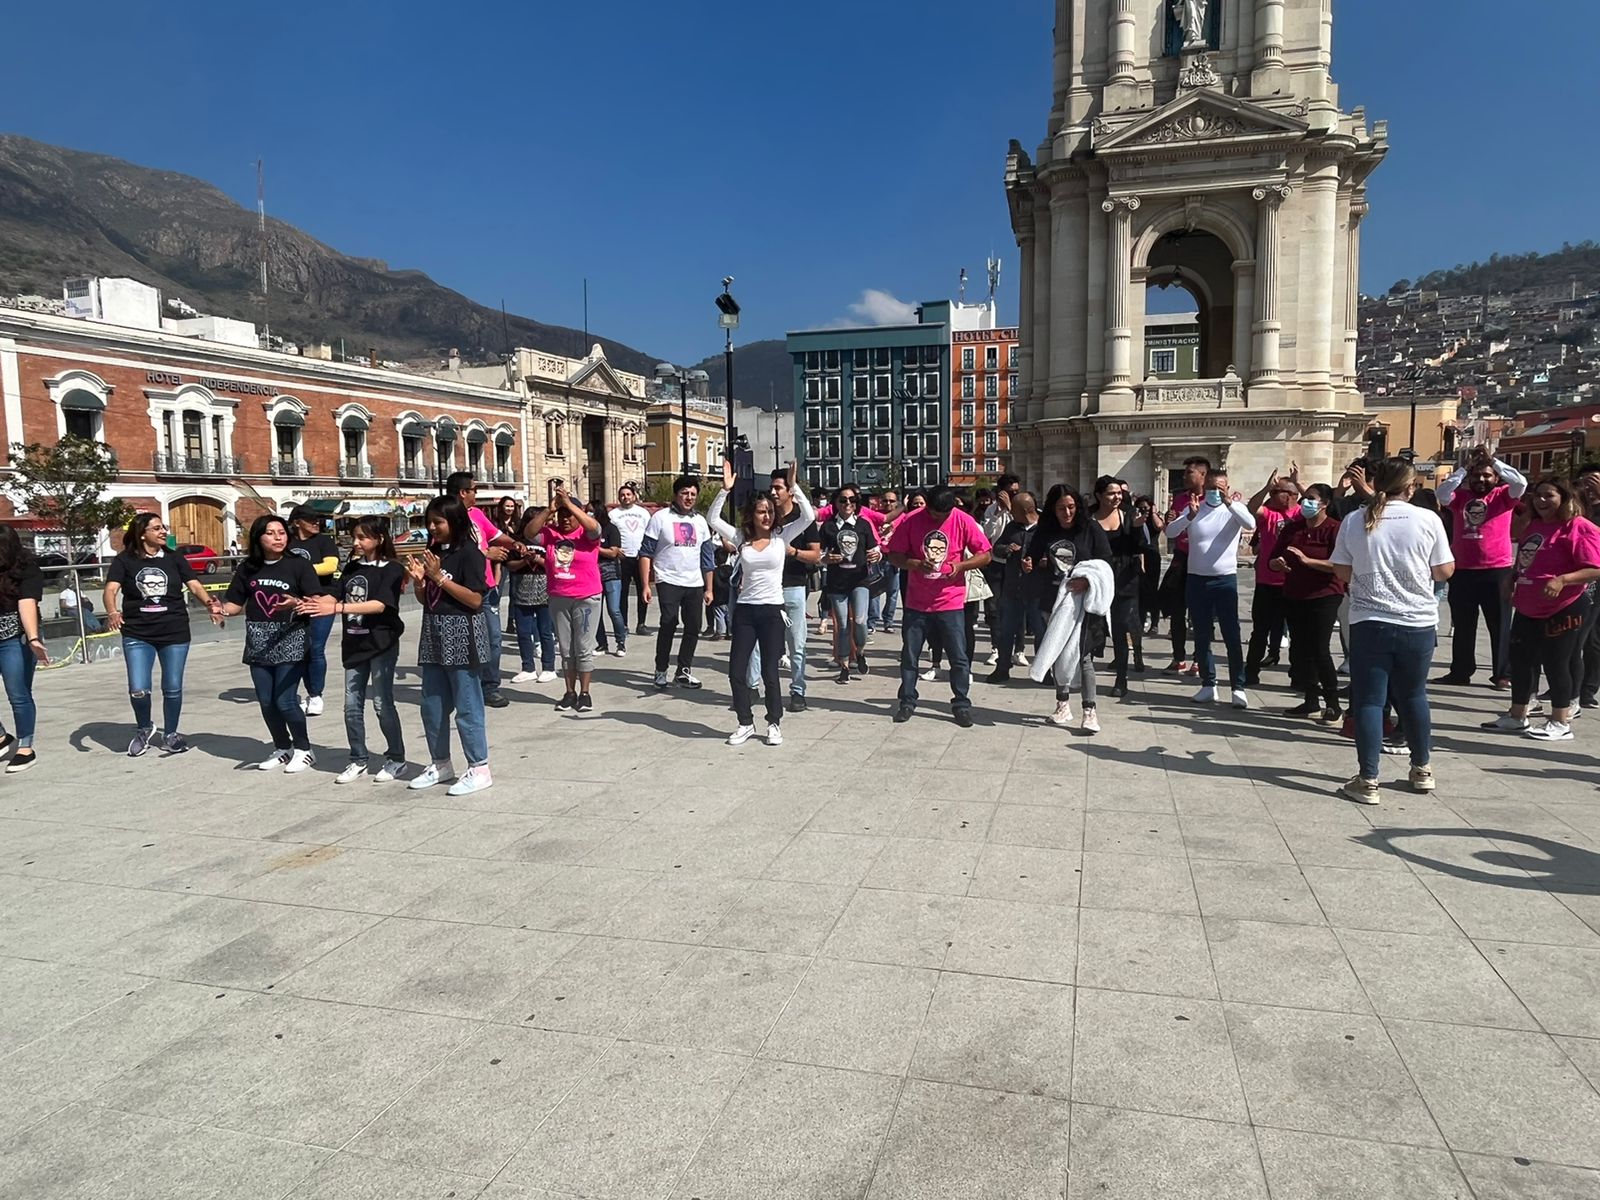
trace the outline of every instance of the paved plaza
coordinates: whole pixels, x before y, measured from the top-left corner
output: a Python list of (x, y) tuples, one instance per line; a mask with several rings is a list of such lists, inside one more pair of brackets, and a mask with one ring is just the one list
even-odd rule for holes
[[(909, 725), (891, 724), (893, 639), (877, 637), (864, 683), (812, 682), (812, 710), (784, 722), (785, 746), (727, 748), (725, 645), (710, 647), (702, 693), (653, 693), (643, 639), (600, 671), (592, 716), (555, 714), (555, 686), (517, 688), (511, 709), (489, 713), (496, 786), (466, 800), (364, 782), (333, 786), (346, 754), (336, 698), (312, 726), (318, 766), (297, 778), (239, 770), (263, 755), (262, 728), (235, 645), (197, 646), (189, 671), (188, 756), (125, 758), (129, 719), (120, 662), (41, 674), (40, 766), (0, 781), (0, 1192), (17, 1200), (222, 1198), (836, 1200), (1558, 1200), (1600, 1198), (1600, 715), (1580, 722), (1578, 742), (1551, 745), (1479, 732), (1503, 699), (1483, 687), (1436, 693), (1438, 795), (1406, 794), (1403, 759), (1388, 758), (1382, 806), (1365, 810), (1333, 794), (1354, 769), (1352, 745), (1313, 725), (1187, 703), (1193, 684), (1151, 674), (1125, 704), (1103, 701), (1104, 734), (1093, 740), (1044, 725), (1045, 688), (976, 686), (978, 727), (958, 731), (934, 683)], [(400, 689), (413, 759), (423, 753), (413, 671)], [(1280, 671), (1258, 695), (1266, 710), (1286, 707)]]

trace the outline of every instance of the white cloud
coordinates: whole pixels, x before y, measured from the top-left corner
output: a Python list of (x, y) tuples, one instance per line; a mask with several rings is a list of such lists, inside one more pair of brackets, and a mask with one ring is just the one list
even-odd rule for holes
[(856, 325), (874, 326), (879, 325), (916, 323), (916, 305), (900, 300), (891, 293), (880, 289), (868, 288), (863, 290), (860, 299), (848, 306), (851, 316), (834, 323), (841, 326)]

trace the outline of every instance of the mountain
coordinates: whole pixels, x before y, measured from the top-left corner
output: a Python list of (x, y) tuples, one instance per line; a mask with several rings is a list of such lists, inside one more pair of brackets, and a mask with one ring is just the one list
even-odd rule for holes
[[(779, 411), (793, 411), (793, 362), (782, 339), (772, 339), (734, 346), (734, 380), (735, 398), (741, 403), (765, 409), (770, 407), (774, 398)], [(710, 394), (725, 397), (725, 356), (719, 353), (701, 361), (695, 367), (706, 371), (710, 377)]]
[[(77, 275), (129, 276), (151, 285), (205, 313), (262, 323), (259, 287), (260, 236), (257, 216), (208, 183), (177, 173), (151, 169), (110, 157), (52, 146), (17, 135), (0, 134), (0, 294), (60, 295), (63, 279)], [(580, 358), (590, 350), (581, 331), (514, 316), (480, 305), (415, 270), (391, 270), (384, 261), (346, 256), (289, 224), (267, 218), (268, 267), (272, 332), (297, 342), (342, 340), (353, 355), (375, 346), (382, 358), (400, 360), (437, 358), (457, 347), (468, 361), (494, 360), (510, 343)], [(618, 368), (649, 375), (659, 358), (593, 334)]]
[(1479, 295), (1508, 294), (1531, 289), (1571, 291), (1574, 286), (1579, 294), (1590, 294), (1600, 289), (1600, 243), (1587, 240), (1576, 245), (1569, 243), (1553, 253), (1492, 254), (1487, 262), (1475, 262), (1446, 270), (1437, 270), (1415, 280), (1400, 280), (1391, 289), (1391, 295), (1414, 289), (1439, 292), (1444, 295)]

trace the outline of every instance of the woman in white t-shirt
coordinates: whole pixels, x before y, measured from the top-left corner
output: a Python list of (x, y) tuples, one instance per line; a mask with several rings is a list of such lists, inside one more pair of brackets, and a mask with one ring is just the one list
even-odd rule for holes
[[(774, 531), (777, 514), (776, 503), (768, 492), (755, 495), (746, 505), (737, 530), (722, 517), (736, 479), (732, 462), (724, 462), (723, 490), (713, 502), (707, 519), (711, 529), (720, 537), (736, 545), (738, 560), (738, 587), (733, 606), (731, 626), (730, 680), (738, 724), (728, 739), (729, 745), (741, 745), (754, 735), (752, 695), (748, 677), (754, 650), (759, 643), (767, 722), (767, 745), (780, 746), (783, 689), (780, 672), (786, 637), (786, 623), (782, 576), (786, 561), (800, 552)], [(804, 531), (816, 515), (803, 492), (797, 485), (792, 493), (799, 515), (793, 525)]]
[(1443, 525), (1437, 514), (1408, 502), (1419, 484), (1410, 462), (1394, 457), (1374, 467), (1370, 480), (1373, 496), (1369, 503), (1343, 519), (1331, 557), (1335, 574), (1349, 584), (1351, 704), (1360, 771), (1339, 790), (1357, 803), (1378, 804), (1383, 712), (1386, 700), (1393, 699), (1410, 749), (1410, 786), (1417, 792), (1433, 792), (1435, 784), (1431, 766), (1431, 721), (1426, 691), (1427, 677), (1437, 639), (1438, 612), (1433, 583), (1449, 579), (1455, 565)]

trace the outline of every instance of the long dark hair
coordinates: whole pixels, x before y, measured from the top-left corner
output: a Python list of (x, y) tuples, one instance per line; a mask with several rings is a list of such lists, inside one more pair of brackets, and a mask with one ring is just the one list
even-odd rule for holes
[(133, 519), (125, 531), (123, 538), (123, 555), (136, 558), (142, 556), (144, 545), (144, 535), (151, 524), (161, 520), (160, 514), (152, 512), (139, 512)]
[(266, 514), (256, 518), (250, 528), (245, 559), (240, 567), (254, 569), (258, 569), (266, 564), (266, 555), (261, 542), (266, 531), (274, 524), (282, 526), (287, 536), (289, 532), (289, 526), (283, 517), (275, 514)]
[[(514, 528), (519, 520), (521, 508), (514, 496), (504, 496), (493, 505), (494, 523), (507, 535), (515, 537), (516, 533)], [(509, 502), (512, 507), (511, 516), (507, 519), (504, 515), (505, 505)]]
[[(434, 498), (428, 503), (425, 513), (425, 518), (440, 517), (447, 523), (450, 531), (449, 546), (462, 546), (470, 536), (471, 525), (466, 506), (457, 495), (442, 495)], [(429, 550), (435, 550), (439, 544), (433, 540), (430, 529)]]
[(772, 527), (768, 532), (768, 537), (777, 530), (777, 506), (770, 492), (760, 492), (753, 495), (746, 503), (741, 513), (739, 530), (746, 542), (753, 540), (761, 535), (755, 524), (756, 507), (764, 502), (772, 511)]
[(352, 535), (374, 538), (378, 540), (377, 559), (381, 561), (393, 560), (398, 556), (393, 542), (388, 520), (384, 518), (367, 517), (357, 520), (352, 527)]
[(18, 581), (25, 568), (33, 561), (34, 555), (23, 546), (15, 529), (8, 525), (0, 525), (0, 596), (10, 607), (14, 607), (19, 597)]
[[(1050, 489), (1040, 513), (1040, 518), (1029, 543), (1028, 558), (1036, 563), (1043, 560), (1052, 544), (1065, 538), (1069, 539), (1081, 532), (1092, 519), (1082, 496), (1064, 484), (1057, 484)], [(1076, 502), (1074, 522), (1070, 527), (1062, 526), (1056, 514), (1056, 507), (1061, 498), (1071, 495)]]

